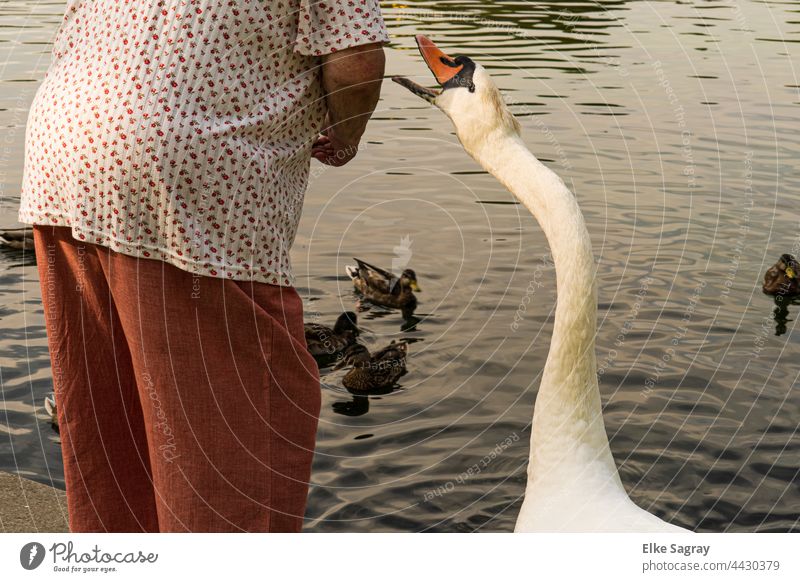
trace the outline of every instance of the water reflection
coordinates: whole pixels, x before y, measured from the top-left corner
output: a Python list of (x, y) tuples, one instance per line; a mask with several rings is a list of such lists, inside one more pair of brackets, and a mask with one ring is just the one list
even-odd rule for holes
[(800, 305), (800, 298), (796, 297), (784, 297), (779, 295), (774, 298), (775, 304), (775, 308), (773, 312), (775, 323), (775, 335), (780, 336), (786, 334), (788, 324), (795, 320), (789, 318), (789, 305)]
[[(387, 71), (431, 84), (411, 38), (418, 32), (431, 36), (445, 51), (471, 56), (490, 70), (522, 124), (525, 141), (572, 187), (586, 215), (597, 261), (599, 294), (598, 364), (604, 363), (601, 388), (608, 434), (624, 482), (635, 502), (660, 516), (699, 531), (783, 531), (799, 529), (797, 362), (800, 358), (794, 301), (777, 304), (760, 292), (763, 272), (797, 241), (796, 211), (800, 192), (800, 146), (797, 42), (800, 9), (790, 3), (718, 0), (705, 3), (461, 1), (419, 1), (383, 5), (393, 37)], [(397, 339), (413, 340), (401, 387), (374, 398), (344, 392), (337, 374), (324, 370), (323, 409), (308, 512), (308, 528), (317, 531), (511, 531), (523, 490), (532, 407), (552, 328), (555, 282), (543, 236), (523, 206), (464, 154), (442, 114), (388, 82), (365, 148), (354, 164), (312, 178), (293, 258), (307, 309), (329, 322), (357, 305), (351, 282), (342, 274), (354, 255), (388, 266), (403, 238), (413, 241), (410, 263), (423, 279), (425, 292), (413, 320), (375, 307), (360, 312), (371, 349)], [(18, 255), (0, 253), (3, 398), (5, 408), (0, 426), (11, 446), (0, 444), (0, 467), (61, 485), (58, 439), (37, 409), (51, 385), (35, 266)], [(0, 118), (9, 146), (0, 151), (3, 227), (13, 227), (22, 160), (25, 109), (47, 64), (47, 52), (65, 4), (12, 2), (2, 4)], [(478, 477), (439, 497), (427, 498), (514, 433), (520, 439)]]

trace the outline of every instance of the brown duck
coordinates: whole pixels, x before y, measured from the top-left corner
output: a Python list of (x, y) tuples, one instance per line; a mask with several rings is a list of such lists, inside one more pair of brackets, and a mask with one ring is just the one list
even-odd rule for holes
[(800, 276), (800, 265), (792, 255), (788, 254), (783, 254), (777, 262), (765, 273), (764, 278), (763, 291), (765, 294), (782, 296), (791, 296), (800, 294), (800, 281), (797, 276)]
[(410, 269), (405, 269), (399, 277), (385, 270), (367, 263), (357, 258), (354, 258), (358, 266), (346, 266), (347, 273), (351, 278), (355, 288), (371, 302), (378, 305), (401, 309), (406, 313), (413, 312), (417, 305), (417, 299), (413, 292), (420, 292), (415, 272)]
[(360, 332), (357, 326), (357, 315), (352, 312), (344, 312), (337, 319), (333, 328), (317, 323), (304, 323), (304, 331), (308, 350), (320, 366), (330, 365), (333, 361), (337, 360), (345, 349), (349, 346), (355, 344), (356, 339)]
[(371, 354), (366, 347), (360, 344), (354, 344), (346, 348), (339, 363), (336, 367), (341, 368), (347, 365), (352, 365), (352, 367), (343, 378), (342, 383), (344, 387), (354, 392), (366, 392), (391, 387), (406, 371), (407, 343), (394, 341), (387, 346)]

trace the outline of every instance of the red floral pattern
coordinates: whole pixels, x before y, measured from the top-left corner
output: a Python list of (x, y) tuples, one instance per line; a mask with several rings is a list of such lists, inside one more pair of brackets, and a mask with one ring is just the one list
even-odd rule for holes
[(19, 218), (23, 223), (70, 226), (75, 237), (132, 256), (159, 259), (198, 274), (286, 285), (294, 283), (288, 253), (296, 234), (308, 176), (311, 142), (319, 132), (326, 113), (316, 57), (358, 44), (385, 42), (388, 38), (376, 0), (355, 0), (338, 2), (243, 0), (71, 0), (54, 44), (52, 63), (32, 105), (27, 128), (25, 169)]

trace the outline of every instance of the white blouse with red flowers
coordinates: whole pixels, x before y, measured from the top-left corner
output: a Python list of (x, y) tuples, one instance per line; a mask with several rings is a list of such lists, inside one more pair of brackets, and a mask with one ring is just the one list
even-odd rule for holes
[(293, 284), (289, 253), (298, 226), (308, 174), (312, 141), (321, 130), (325, 109), (317, 56), (352, 46), (389, 40), (376, 0), (327, 1), (303, 0), (69, 0), (66, 15), (54, 42), (52, 63), (31, 107), (27, 129), (25, 169), (19, 220), (31, 224), (70, 226), (75, 237), (132, 256), (159, 259), (198, 274), (286, 285)]

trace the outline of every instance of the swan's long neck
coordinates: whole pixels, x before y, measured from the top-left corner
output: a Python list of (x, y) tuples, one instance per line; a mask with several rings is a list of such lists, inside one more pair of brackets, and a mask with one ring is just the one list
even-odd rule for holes
[(551, 482), (557, 487), (573, 477), (590, 486), (584, 474), (587, 466), (595, 466), (596, 471), (620, 486), (604, 427), (596, 373), (595, 347), (596, 317), (596, 294), (595, 269), (590, 238), (576, 199), (559, 177), (536, 158), (517, 135), (505, 134), (485, 141), (472, 152), (473, 157), (512, 192), (537, 219), (547, 238), (555, 266), (558, 296), (553, 335), (534, 410), (529, 469), (529, 487), (536, 483)]

